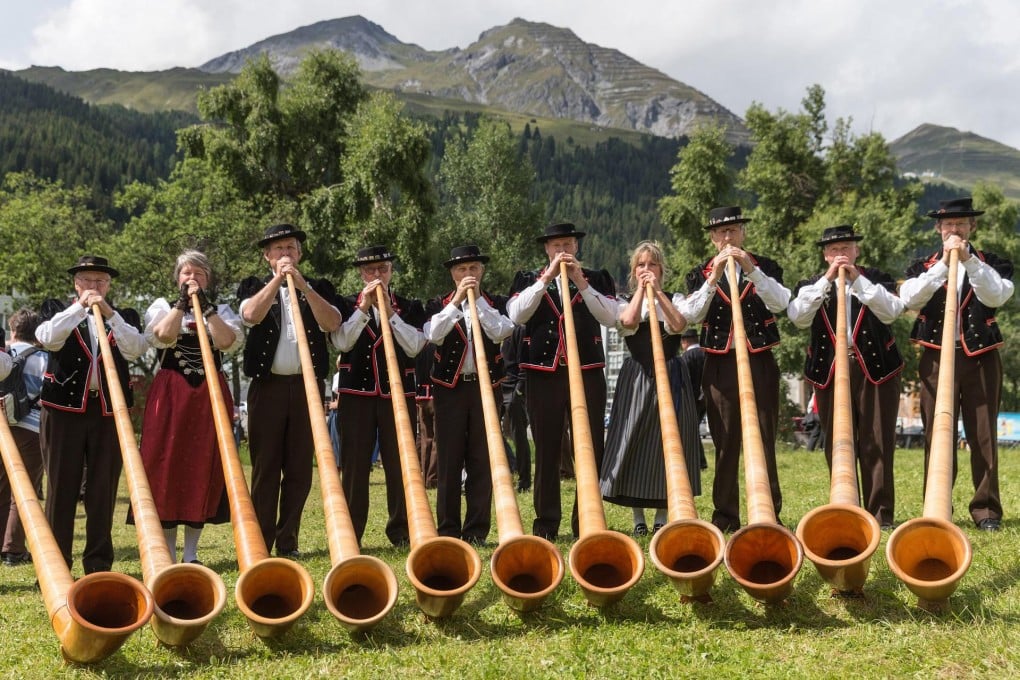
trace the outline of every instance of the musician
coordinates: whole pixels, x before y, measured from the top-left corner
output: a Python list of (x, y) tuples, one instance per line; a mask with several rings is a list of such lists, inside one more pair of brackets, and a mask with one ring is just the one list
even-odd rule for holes
[(165, 298), (158, 298), (146, 311), (144, 332), (147, 342), (156, 350), (160, 365), (148, 393), (142, 423), (140, 453), (170, 555), (176, 557), (178, 526), (184, 525), (183, 563), (198, 563), (198, 543), (205, 523), (226, 523), (230, 517), (207, 379), (198, 334), (200, 326), (193, 313), (192, 296), (197, 294), (211, 344), (219, 382), (227, 413), (233, 413), (233, 403), (222, 368), (222, 353), (238, 351), (244, 340), (241, 319), (225, 304), (215, 304), (215, 279), (209, 259), (200, 251), (186, 250), (176, 259), (173, 282), (179, 293), (173, 304)]
[[(120, 384), (129, 408), (132, 402), (128, 364), (148, 349), (137, 312), (132, 309), (117, 310), (107, 301), (113, 279), (119, 274), (103, 256), (83, 255), (67, 272), (72, 275), (76, 298), (70, 305), (36, 328), (36, 340), (50, 353), (41, 393), (40, 442), (47, 474), (46, 516), (65, 561), (71, 566), (75, 516), (80, 495), (83, 499), (86, 513), (85, 544), (82, 561), (85, 574), (111, 570), (114, 556), (111, 534), (113, 514), (122, 462), (119, 443), (97, 331), (107, 334)], [(93, 305), (98, 305), (105, 323), (102, 329), (96, 329)]]
[(395, 344), (394, 348), (402, 371), (401, 380), (409, 414), (415, 412), (414, 400), (416, 392), (414, 359), (427, 342), (421, 329), (426, 319), (422, 302), (397, 295), (390, 288), (395, 256), (386, 246), (370, 246), (359, 250), (352, 264), (357, 267), (364, 285), (360, 292), (344, 299), (351, 312), (333, 338), (341, 352), (339, 390), (343, 404), (339, 417), (344, 464), (342, 482), (359, 545), (367, 523), (372, 456), (377, 440), (385, 476), (388, 518), (385, 533), (393, 546), (409, 545), (409, 537), (396, 425), (392, 408), (389, 378), (378, 309), (378, 290), (382, 289)]
[[(955, 325), (956, 350), (955, 355), (954, 426), (961, 415), (970, 452), (974, 493), (969, 508), (972, 519), (984, 531), (999, 531), (1002, 515), (998, 478), (997, 422), (1002, 384), (1002, 364), (998, 349), (1003, 345), (1003, 337), (995, 319), (995, 309), (1005, 304), (1014, 293), (1013, 264), (1003, 257), (974, 248), (969, 242), (977, 228), (976, 218), (985, 212), (973, 208), (972, 197), (941, 201), (939, 210), (927, 214), (936, 220), (935, 229), (942, 243), (942, 249), (910, 265), (900, 289), (900, 296), (908, 309), (919, 310), (910, 339), (922, 347), (919, 370), (922, 421), (924, 426), (926, 475), (930, 451), (939, 368), (950, 251), (956, 250), (959, 255), (957, 292), (959, 304)], [(957, 460), (953, 451), (953, 478), (955, 483)]]
[(791, 293), (782, 283), (782, 268), (774, 260), (744, 250), (745, 224), (751, 220), (743, 216), (740, 207), (717, 207), (710, 211), (706, 228), (717, 255), (689, 272), (686, 277), (688, 291), (686, 316), (691, 323), (701, 323), (701, 345), (706, 353), (703, 380), (709, 426), (716, 451), (716, 472), (713, 489), (714, 509), (712, 523), (724, 531), (736, 531), (740, 526), (738, 482), (739, 458), (742, 444), (739, 393), (733, 338), (730, 288), (726, 275), (726, 258), (734, 258), (746, 333), (760, 425), (760, 431), (775, 514), (779, 517), (782, 499), (776, 468), (775, 449), (779, 415), (779, 371), (772, 349), (780, 340), (775, 314), (786, 309)]
[(903, 302), (895, 293), (895, 282), (891, 276), (877, 269), (858, 266), (856, 262), (860, 252), (857, 244), (862, 238), (849, 224), (826, 228), (817, 243), (829, 268), (821, 274), (799, 282), (787, 311), (791, 321), (799, 328), (812, 330), (805, 365), (805, 379), (814, 386), (818, 416), (824, 429), (824, 450), (830, 469), (832, 464), (834, 363), (837, 293), (834, 283), (842, 267), (846, 278), (847, 337), (849, 352), (850, 404), (856, 454), (860, 467), (862, 506), (875, 517), (883, 529), (892, 529), (894, 524), (893, 462), (900, 391), (900, 375), (904, 364), (890, 326), (903, 310)]
[[(490, 530), (492, 486), (484, 416), (478, 382), (480, 378), (467, 291), (474, 291), (478, 318), (486, 341), (482, 347), (493, 389), (498, 389), (503, 376), (500, 342), (512, 333), (513, 323), (505, 315), (506, 298), (482, 292), (481, 284), (489, 257), (473, 244), (453, 248), (445, 264), (455, 285), (453, 291), (429, 301), (426, 305), (425, 337), (435, 346), (430, 374), (436, 418), (438, 483), (437, 500), (437, 530), (440, 535), (460, 538), (475, 545), (483, 544)], [(466, 508), (462, 527), (460, 512), (462, 470), (466, 473), (463, 486)]]
[(289, 224), (277, 224), (267, 228), (257, 243), (270, 270), (265, 278), (249, 277), (240, 283), (238, 293), (240, 318), (249, 330), (243, 356), (243, 370), (251, 380), (248, 394), (249, 416), (249, 442), (252, 466), (251, 494), (255, 513), (268, 551), (272, 551), (275, 543), (277, 556), (299, 559), (299, 531), (302, 512), (311, 487), (314, 446), (297, 342), (292, 319), (291, 297), (287, 289), (287, 275), (291, 276), (298, 293), (299, 309), (304, 325), (316, 378), (320, 383), (326, 379), (329, 368), (327, 335), (340, 327), (341, 315), (333, 304), (335, 289), (324, 279), (306, 279), (299, 269), (306, 233)]
[[(526, 327), (521, 367), (527, 374), (527, 407), (535, 448), (534, 502), (536, 515), (532, 534), (552, 540), (557, 538), (561, 517), (559, 475), (561, 444), (569, 419), (570, 398), (559, 274), (561, 262), (566, 265), (569, 289), (566, 296), (572, 306), (596, 467), (601, 468), (604, 443), (604, 416), (606, 399), (605, 362), (601, 326), (611, 327), (616, 323), (615, 285), (608, 271), (582, 268), (578, 255), (581, 239), (585, 234), (570, 223), (550, 224), (536, 240), (543, 246), (549, 264), (538, 271), (518, 271), (511, 286), (511, 298), (507, 305), (509, 319)], [(571, 529), (576, 538), (579, 531), (575, 498)]]
[[(647, 536), (649, 532), (644, 513), (645, 508), (656, 508), (652, 534), (667, 523), (666, 476), (652, 345), (652, 333), (659, 333), (662, 341), (672, 398), (672, 409), (676, 414), (693, 495), (700, 495), (700, 467), (698, 425), (694, 392), (687, 368), (679, 359), (680, 333), (688, 324), (677, 306), (683, 303), (683, 294), (674, 296), (662, 290), (661, 281), (666, 276), (663, 253), (657, 243), (645, 241), (638, 244), (630, 257), (629, 296), (618, 302), (619, 309), (617, 327), (631, 354), (624, 360), (616, 384), (600, 477), (600, 487), (605, 501), (632, 508), (635, 537)], [(652, 330), (649, 319), (649, 304), (655, 304), (659, 327)], [(645, 289), (650, 283), (655, 296), (650, 302)]]

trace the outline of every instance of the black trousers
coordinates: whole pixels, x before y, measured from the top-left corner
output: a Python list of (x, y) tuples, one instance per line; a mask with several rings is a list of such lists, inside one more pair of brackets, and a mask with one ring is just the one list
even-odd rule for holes
[[(21, 553), (26, 552), (25, 532), (11, 490), (8, 478), (2, 466), (0, 466), (0, 535), (3, 539), (2, 552)], [(10, 429), (26, 470), (31, 480), (38, 498), (42, 498), (43, 463), (38, 434), (19, 426), (12, 426)], [(4, 509), (9, 502), (9, 512), (5, 513)]]
[[(850, 386), (854, 444), (859, 468), (860, 492), (863, 497), (862, 507), (872, 514), (880, 524), (893, 524), (895, 517), (895, 501), (893, 471), (897, 416), (900, 396), (900, 377), (897, 375), (878, 385), (868, 381), (855, 357), (850, 360)], [(825, 431), (824, 448), (827, 462), (831, 472), (833, 435), (833, 417), (832, 406), (834, 389), (831, 383), (828, 388), (815, 390), (819, 416)]]
[(79, 497), (82, 496), (86, 514), (85, 543), (82, 561), (85, 574), (110, 570), (115, 559), (111, 534), (114, 510), (122, 462), (114, 418), (102, 415), (101, 400), (97, 396), (88, 398), (85, 412), (79, 413), (64, 411), (46, 406), (41, 408), (40, 441), (47, 470), (46, 516), (67, 565), (71, 568), (75, 518)]
[(314, 447), (302, 375), (282, 376), (272, 375), (252, 380), (249, 390), (249, 438), (252, 467), (251, 494), (255, 512), (267, 548), (271, 553), (275, 544), (277, 555), (298, 549), (301, 517), (312, 484), (312, 462)]
[[(557, 536), (561, 519), (560, 478), (561, 449), (564, 432), (569, 422), (570, 400), (567, 368), (563, 365), (553, 372), (529, 370), (527, 393), (528, 414), (535, 443), (534, 503), (536, 515), (533, 525), (533, 534), (553, 539)], [(601, 470), (604, 445), (606, 390), (605, 374), (601, 368), (582, 371), (589, 423), (591, 430), (595, 459), (595, 471)], [(579, 536), (576, 496), (572, 514), (572, 533)]]
[[(739, 472), (742, 443), (742, 432), (735, 352), (731, 351), (725, 354), (706, 353), (703, 383), (710, 431), (716, 450), (716, 472), (713, 488), (714, 509), (712, 522), (723, 529), (734, 529), (740, 526)], [(771, 350), (750, 354), (750, 363), (766, 466), (775, 514), (778, 520), (782, 505), (782, 498), (777, 475), (775, 451), (779, 411), (779, 370)]]
[[(969, 450), (974, 493), (968, 509), (975, 524), (985, 519), (1001, 519), (1003, 512), (1000, 498), (998, 473), (997, 422), (1000, 404), (1003, 369), (998, 349), (972, 357), (968, 356), (959, 348), (955, 354), (954, 426), (962, 418)], [(925, 485), (927, 481), (928, 460), (930, 452), (940, 357), (938, 349), (926, 348), (922, 353), (919, 366), (921, 409), (925, 441)], [(954, 447), (953, 456), (953, 479), (955, 484), (957, 472), (957, 455)]]
[[(439, 535), (484, 542), (491, 528), (492, 483), (483, 411), (477, 381), (467, 382), (461, 380), (452, 389), (436, 384), (433, 391), (436, 419), (438, 471), (437, 508), (437, 526)], [(467, 473), (464, 482), (465, 512), (463, 526), (460, 515), (462, 470)]]
[[(372, 455), (378, 442), (385, 478), (388, 518), (385, 533), (393, 545), (403, 545), (409, 541), (407, 517), (398, 445), (391, 400), (373, 395), (367, 396), (345, 393), (341, 395), (339, 414), (341, 429), (341, 447), (343, 454), (342, 486), (347, 499), (353, 525), (360, 545), (367, 522), (369, 502), (369, 480), (372, 463)], [(415, 412), (414, 398), (406, 398), (409, 415)]]

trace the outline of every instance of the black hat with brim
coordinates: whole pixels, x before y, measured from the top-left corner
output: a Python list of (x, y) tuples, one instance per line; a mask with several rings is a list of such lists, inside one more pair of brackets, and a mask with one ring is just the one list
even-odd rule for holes
[(537, 242), (542, 243), (557, 238), (574, 237), (579, 239), (586, 235), (586, 232), (577, 230), (574, 224), (567, 222), (547, 225), (542, 236), (536, 238)]
[(973, 217), (982, 215), (985, 211), (973, 209), (973, 199), (969, 197), (960, 198), (940, 201), (939, 210), (927, 212), (927, 216), (938, 220), (967, 217)]
[(851, 225), (844, 224), (826, 228), (823, 232), (822, 236), (816, 243), (817, 246), (823, 246), (834, 243), (850, 241), (859, 241), (863, 239), (863, 235), (857, 234)]
[(264, 247), (273, 241), (291, 237), (296, 238), (299, 242), (304, 243), (306, 239), (306, 233), (292, 225), (284, 223), (274, 225), (267, 228), (262, 239), (257, 242), (258, 247)]
[(119, 275), (118, 270), (110, 267), (106, 258), (100, 256), (86, 255), (82, 255), (78, 260), (76, 264), (67, 270), (69, 274), (74, 275), (79, 272), (86, 271), (97, 271), (109, 274), (111, 278)]
[(358, 250), (355, 258), (352, 262), (353, 266), (357, 266), (379, 262), (392, 261), (397, 257), (386, 247), (379, 245), (362, 248)]
[(748, 223), (752, 218), (743, 217), (741, 208), (738, 206), (728, 206), (726, 207), (717, 207), (710, 210), (708, 223), (704, 227), (705, 230), (710, 230), (725, 226)]
[(450, 259), (444, 262), (445, 267), (450, 268), (457, 264), (472, 262), (479, 262), (483, 264), (489, 261), (489, 256), (482, 254), (477, 245), (466, 245), (453, 248), (450, 252)]

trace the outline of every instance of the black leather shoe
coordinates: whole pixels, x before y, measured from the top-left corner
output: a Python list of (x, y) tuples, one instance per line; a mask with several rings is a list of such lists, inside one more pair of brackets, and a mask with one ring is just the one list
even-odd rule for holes
[(33, 562), (30, 552), (9, 552), (4, 555), (3, 560), (4, 565), (7, 566), (12, 567)]
[(646, 524), (642, 522), (635, 525), (632, 533), (634, 537), (644, 537), (648, 535), (648, 528)]
[(981, 531), (994, 532), (1000, 531), (1001, 527), (1001, 520), (994, 518), (987, 518), (980, 521), (977, 526)]
[(896, 525), (893, 523), (884, 523), (880, 525), (880, 529), (883, 531), (891, 531), (895, 529)]
[(655, 523), (652, 528), (652, 533), (654, 534), (658, 532), (659, 530), (663, 528), (664, 524), (660, 523)]
[(278, 551), (277, 555), (280, 557), (287, 558), (295, 561), (300, 560), (303, 556), (301, 552), (297, 549), (293, 549), (291, 550), (282, 552)]
[(485, 545), (485, 539), (475, 536), (465, 536), (461, 539), (470, 545), (476, 547), (480, 547)]

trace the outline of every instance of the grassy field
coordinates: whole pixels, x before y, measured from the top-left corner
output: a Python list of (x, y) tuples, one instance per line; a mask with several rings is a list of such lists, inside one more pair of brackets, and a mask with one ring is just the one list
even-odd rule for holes
[[(206, 528), (199, 555), (205, 564), (221, 574), (230, 593), (226, 610), (199, 639), (180, 652), (159, 645), (148, 626), (135, 633), (118, 652), (90, 669), (64, 665), (30, 566), (0, 569), (0, 674), (4, 677), (265, 677), (422, 677), (577, 678), (776, 677), (1009, 677), (1020, 670), (1020, 653), (1016, 645), (1020, 607), (1017, 490), (1020, 486), (1020, 457), (1015, 450), (1003, 450), (1001, 479), (1007, 519), (1001, 534), (978, 533), (965, 513), (971, 489), (966, 471), (955, 488), (956, 520), (973, 542), (974, 560), (946, 612), (936, 616), (916, 607), (916, 598), (891, 574), (884, 557), (884, 540), (874, 558), (864, 600), (835, 599), (807, 560), (785, 604), (767, 607), (749, 598), (721, 568), (712, 604), (682, 604), (671, 584), (648, 563), (643, 577), (621, 602), (603, 610), (591, 608), (569, 575), (540, 611), (520, 616), (506, 607), (487, 572), (494, 544), (479, 549), (486, 572), (455, 615), (443, 621), (429, 621), (418, 609), (404, 571), (406, 551), (389, 548), (384, 536), (384, 489), (381, 470), (372, 473), (372, 513), (363, 550), (391, 564), (400, 582), (400, 598), (389, 616), (372, 632), (352, 637), (329, 615), (318, 590), (330, 565), (317, 483), (309, 499), (302, 531), (303, 562), (317, 584), (316, 599), (307, 615), (281, 639), (264, 642), (252, 634), (231, 595), (238, 576), (230, 528), (225, 525)], [(828, 501), (828, 482), (821, 454), (783, 450), (778, 463), (786, 502), (781, 518), (791, 527), (809, 510)], [(897, 451), (897, 519), (901, 521), (921, 515), (920, 451)], [(141, 576), (133, 526), (115, 525), (116, 570)], [(607, 505), (609, 528), (630, 531), (630, 510)], [(518, 495), (527, 528), (532, 517), (530, 496)], [(710, 512), (710, 498), (698, 497), (699, 512), (705, 518)], [(564, 483), (566, 514), (574, 486)], [(127, 509), (126, 489), (122, 489), (120, 518)], [(711, 489), (711, 470), (707, 472), (703, 488)], [(566, 557), (570, 541), (557, 545)]]

